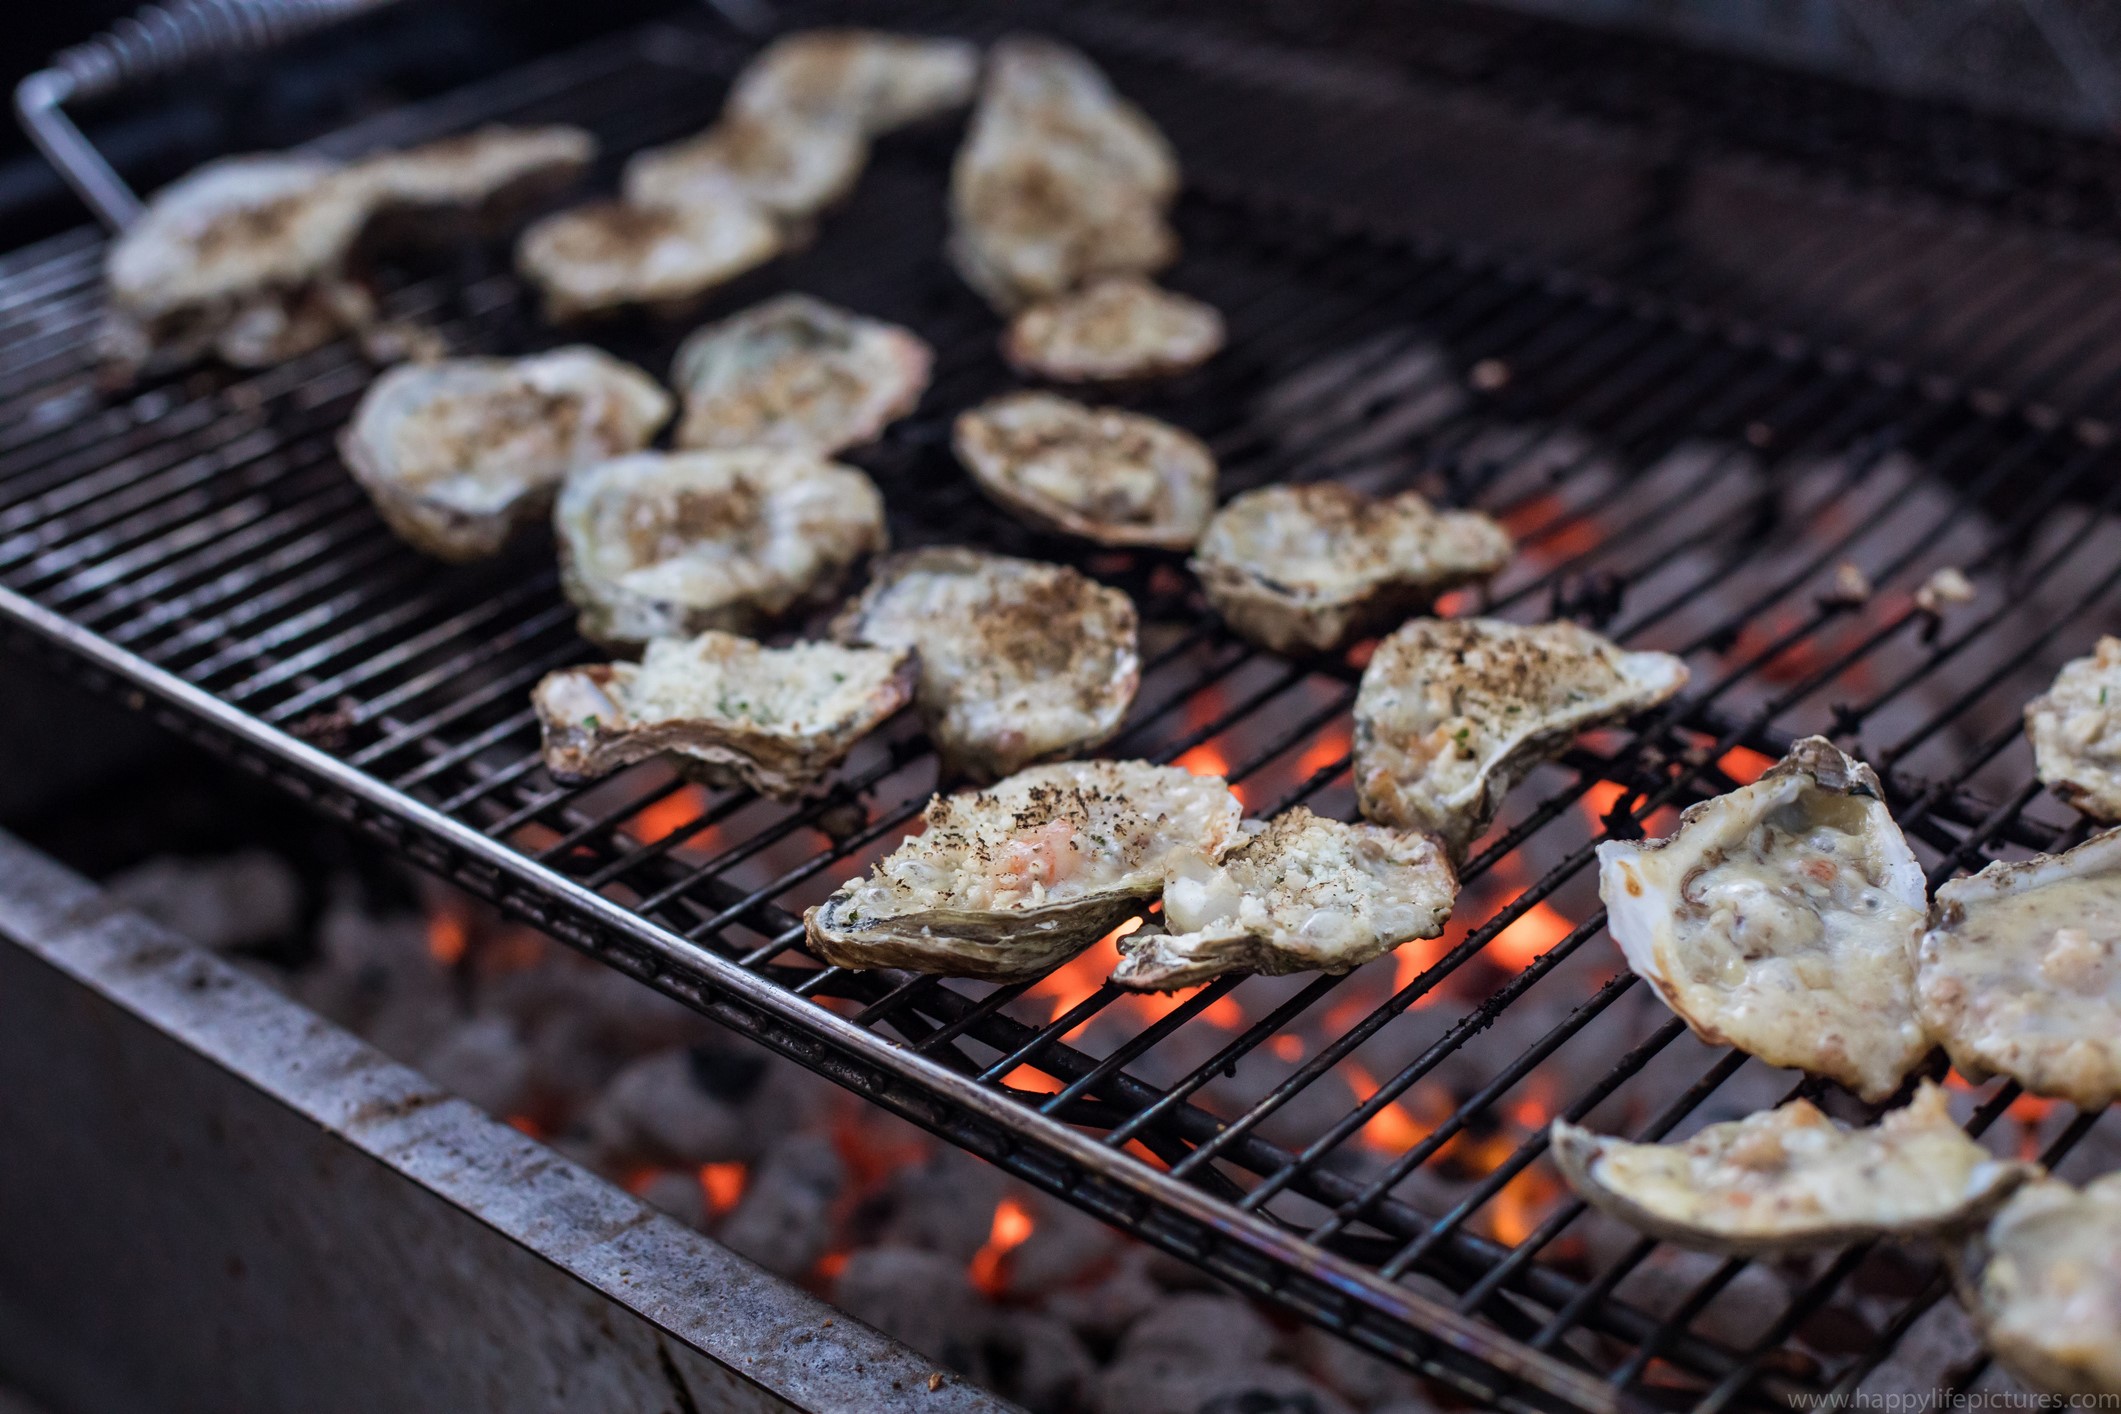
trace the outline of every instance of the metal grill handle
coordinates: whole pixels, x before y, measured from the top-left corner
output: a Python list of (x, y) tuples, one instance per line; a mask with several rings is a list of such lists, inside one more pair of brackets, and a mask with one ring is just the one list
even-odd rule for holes
[(143, 81), (175, 73), (211, 57), (261, 51), (358, 14), (392, 4), (398, 0), (169, 0), (147, 7), (102, 34), (59, 52), (48, 66), (21, 80), (14, 93), (17, 116), (30, 139), (103, 223), (115, 232), (133, 223), (142, 209), (141, 201), (64, 111), (67, 101), (104, 97)]

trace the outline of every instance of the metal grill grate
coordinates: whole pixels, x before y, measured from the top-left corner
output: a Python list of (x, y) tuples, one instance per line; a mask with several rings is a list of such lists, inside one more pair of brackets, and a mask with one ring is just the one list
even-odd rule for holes
[[(1592, 736), (1526, 784), (1470, 860), (1452, 932), (1342, 978), (1224, 979), (1165, 1003), (1102, 986), (1105, 952), (1016, 987), (821, 968), (800, 949), (800, 911), (893, 846), (933, 788), (933, 757), (905, 719), (859, 749), (832, 797), (802, 809), (685, 784), (653, 764), (584, 790), (555, 787), (539, 768), (527, 690), (544, 671), (586, 658), (544, 545), (483, 566), (439, 568), (394, 541), (338, 465), (330, 443), (370, 372), (340, 346), (252, 375), (209, 373), (107, 395), (89, 365), (101, 243), (74, 233), (0, 262), (0, 605), (19, 631), (189, 731), (578, 945), (1135, 1233), (1473, 1395), (1515, 1405), (1613, 1407), (1640, 1397), (1710, 1408), (1859, 1383), (1946, 1289), (1938, 1270), (1862, 1248), (1764, 1286), (1747, 1263), (1676, 1265), (1654, 1244), (1599, 1232), (1546, 1166), (1543, 1119), (1555, 1112), (1648, 1138), (1781, 1100), (1789, 1078), (1694, 1040), (1617, 964), (1587, 867), (1597, 839), (1664, 828), (1673, 808), (1731, 787), (1805, 731), (1823, 730), (1876, 763), (1935, 881), (1992, 855), (2074, 841), (2082, 832), (2033, 785), (2017, 707), (2115, 616), (2118, 469), (2103, 432), (1859, 366), (1633, 293), (1659, 257), (1628, 233), (1572, 277), (1492, 261), (1220, 185), (1254, 139), (1216, 116), (1260, 101), (1242, 64), (1184, 66), (1086, 21), (1093, 47), (1177, 135), (1197, 185), (1177, 213), (1188, 253), (1171, 279), (1227, 312), (1232, 350), (1210, 369), (1138, 400), (1216, 447), (1229, 491), (1278, 479), (1338, 477), (1484, 506), (1517, 531), (1520, 559), (1472, 608), (1522, 618), (1575, 614), (1631, 644), (1687, 654), (1695, 687), (1654, 718)], [(921, 411), (859, 457), (884, 488), (898, 545), (962, 541), (1080, 563), (1142, 605), (1145, 674), (1134, 716), (1108, 751), (1223, 770), (1262, 816), (1300, 801), (1348, 817), (1347, 724), (1358, 668), (1286, 663), (1225, 635), (1170, 559), (1056, 547), (994, 513), (949, 462), (948, 415), (1007, 384), (990, 317), (940, 261), (948, 132), (888, 140), (856, 197), (811, 246), (721, 297), (719, 308), (792, 286), (915, 326), (938, 348), (937, 381)], [(496, 117), (584, 122), (618, 155), (702, 125), (738, 55), (688, 32), (655, 29), (367, 131), (377, 141)], [(551, 344), (498, 251), (452, 251), (393, 273), (390, 311), (437, 321), (458, 348), (521, 351)], [(2099, 1117), (2031, 1113), (2009, 1085), (1981, 1092), (1975, 1127), (2012, 1123), (2053, 1161)], [(596, 338), (658, 370), (682, 331), (623, 323)], [(1943, 564), (1962, 567), (1983, 593), (1939, 618), (1912, 591)], [(1820, 293), (1855, 297), (1893, 272), (1853, 260), (1817, 274)], [(1820, 597), (1844, 561), (1878, 586), (1862, 606)], [(1905, 315), (1911, 328), (1978, 290), (1971, 274)]]

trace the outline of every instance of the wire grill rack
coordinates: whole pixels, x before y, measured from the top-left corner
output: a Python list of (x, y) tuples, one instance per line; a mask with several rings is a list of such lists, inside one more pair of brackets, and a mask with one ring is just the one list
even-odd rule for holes
[[(858, 749), (831, 797), (802, 809), (690, 785), (652, 764), (588, 788), (559, 788), (540, 769), (527, 690), (544, 671), (586, 659), (544, 544), (474, 567), (437, 567), (393, 540), (337, 463), (331, 442), (371, 371), (340, 345), (255, 373), (205, 371), (111, 393), (92, 366), (101, 240), (79, 231), (0, 259), (0, 613), (23, 642), (577, 946), (1121, 1227), (1473, 1397), (1511, 1407), (1734, 1406), (1859, 1385), (1947, 1290), (1938, 1269), (1861, 1247), (1761, 1287), (1747, 1262), (1673, 1268), (1657, 1243), (1607, 1234), (1554, 1183), (1543, 1152), (1550, 1113), (1654, 1138), (1803, 1092), (1857, 1116), (1847, 1099), (1694, 1040), (1618, 965), (1587, 869), (1597, 840), (1662, 828), (1673, 809), (1743, 781), (1799, 734), (1822, 730), (1874, 762), (1933, 877), (2083, 835), (2033, 781), (2017, 707), (2115, 616), (2116, 459), (2103, 427), (1903, 375), (1704, 312), (1639, 292), (1658, 258), (1631, 234), (1564, 274), (1386, 230), (1228, 182), (1258, 138), (1218, 116), (1258, 108), (1259, 51), (1204, 41), (1183, 64), (1124, 23), (1070, 23), (1176, 137), (1194, 179), (1176, 214), (1188, 253), (1170, 279), (1227, 312), (1232, 348), (1213, 367), (1133, 400), (1210, 440), (1226, 489), (1328, 476), (1485, 507), (1513, 526), (1523, 550), (1504, 578), (1455, 607), (1529, 619), (1572, 614), (1633, 645), (1685, 653), (1696, 675), (1684, 698), (1628, 729), (1596, 733), (1525, 785), (1467, 863), (1460, 915), (1444, 939), (1341, 977), (1227, 978), (1158, 1005), (1104, 987), (1098, 956), (1014, 987), (821, 967), (801, 950), (800, 912), (897, 842), (935, 784), (928, 744), (904, 718)], [(1349, 816), (1347, 722), (1358, 666), (1279, 660), (1225, 634), (1171, 558), (1057, 546), (994, 513), (949, 461), (950, 413), (1008, 385), (991, 317), (941, 263), (943, 190), (955, 133), (939, 129), (888, 139), (857, 194), (808, 247), (721, 295), (717, 310), (793, 287), (916, 327), (939, 351), (935, 384), (921, 410), (859, 456), (886, 492), (896, 544), (966, 542), (1075, 563), (1132, 593), (1144, 612), (1144, 686), (1110, 753), (1223, 770), (1261, 816), (1301, 802)], [(618, 155), (703, 125), (742, 52), (695, 31), (656, 27), (369, 125), (341, 145), (405, 140), (487, 119), (583, 122)], [(448, 248), (387, 271), (389, 312), (436, 323), (459, 349), (521, 352), (554, 344), (498, 250)], [(684, 330), (626, 321), (592, 331), (596, 340), (659, 370)], [(1895, 272), (1858, 259), (1814, 272), (1820, 296), (1859, 299)], [(2024, 1139), (2059, 1162), (2100, 1116), (2051, 1114)], [(1914, 591), (1945, 564), (1965, 570), (1979, 597), (1933, 612)], [(1973, 271), (1905, 314), (1910, 326), (1987, 292)], [(1977, 1091), (1977, 1131), (2023, 1110), (2007, 1084)], [(1829, 592), (1844, 563), (1875, 586), (1867, 598)], [(1758, 259), (1804, 261), (1763, 232)], [(1390, 182), (1391, 147), (1373, 143), (1375, 182)]]

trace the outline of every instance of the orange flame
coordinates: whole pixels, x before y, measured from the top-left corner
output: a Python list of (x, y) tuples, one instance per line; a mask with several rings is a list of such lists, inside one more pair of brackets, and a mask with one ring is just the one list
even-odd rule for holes
[(828, 1252), (819, 1258), (814, 1268), (814, 1276), (819, 1283), (830, 1283), (838, 1278), (846, 1266), (849, 1254), (844, 1250)]
[(1771, 758), (1762, 753), (1743, 747), (1733, 747), (1718, 759), (1718, 768), (1728, 777), (1741, 786), (1753, 784), (1774, 764)]
[(1352, 741), (1349, 731), (1343, 727), (1333, 727), (1313, 741), (1300, 756), (1296, 764), (1296, 771), (1300, 780), (1307, 780), (1313, 775), (1327, 768), (1346, 761), (1352, 749)]
[(1245, 1021), (1244, 1011), (1232, 996), (1225, 995), (1211, 1004), (1200, 1013), (1200, 1018), (1209, 1024), (1225, 1030), (1237, 1030)]
[(1305, 1047), (1300, 1037), (1290, 1033), (1284, 1033), (1274, 1036), (1268, 1043), (1269, 1050), (1277, 1058), (1288, 1064), (1299, 1064), (1305, 1055)]
[(970, 1261), (968, 1275), (973, 1285), (991, 1299), (998, 1299), (1006, 1293), (1005, 1258), (1031, 1236), (1035, 1223), (1030, 1213), (1012, 1196), (1004, 1196), (997, 1205), (987, 1241)]
[(431, 914), (427, 921), (427, 948), (431, 957), (443, 967), (452, 967), (462, 959), (468, 947), (469, 933), (466, 921), (452, 911), (440, 910)]
[(718, 1216), (727, 1213), (737, 1205), (746, 1186), (747, 1174), (746, 1166), (739, 1161), (703, 1164), (699, 1170), (699, 1179), (710, 1212)]
[[(1405, 1108), (1406, 1101), (1401, 1098), (1388, 1104), (1369, 1120), (1359, 1134), (1357, 1141), (1378, 1152), (1395, 1155), (1412, 1148), (1428, 1136), (1434, 1126), (1423, 1123)], [(1377, 1093), (1380, 1086), (1365, 1068), (1352, 1061), (1343, 1062), (1343, 1072), (1358, 1103), (1366, 1101)]]
[[(709, 802), (705, 791), (695, 785), (686, 785), (670, 795), (647, 806), (634, 816), (626, 828), (642, 844), (653, 844), (690, 825), (706, 812)], [(703, 847), (710, 833), (687, 842), (694, 847)]]
[(1488, 942), (1486, 952), (1496, 963), (1514, 970), (1521, 970), (1558, 944), (1572, 932), (1575, 925), (1555, 908), (1543, 901), (1536, 903)]
[[(1176, 759), (1173, 764), (1197, 776), (1215, 776), (1227, 779), (1230, 769), (1226, 755), (1212, 743), (1204, 743), (1189, 750)], [(1241, 806), (1248, 806), (1242, 786), (1233, 784), (1229, 787)]]

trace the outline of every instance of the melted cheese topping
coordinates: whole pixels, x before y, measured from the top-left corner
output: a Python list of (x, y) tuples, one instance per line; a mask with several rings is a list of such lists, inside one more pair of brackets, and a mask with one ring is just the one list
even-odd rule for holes
[(1975, 1311), (1990, 1346), (2005, 1366), (2033, 1387), (2058, 1395), (2121, 1394), (2121, 1175), (2108, 1175), (2077, 1191), (2055, 1180), (2024, 1188), (1993, 1220), (1986, 1235), (1987, 1256), (1975, 1283)]
[(2048, 693), (2027, 705), (2024, 716), (2040, 780), (2071, 805), (2101, 821), (2121, 820), (2121, 638), (2103, 636), (2092, 655), (2071, 661), (2060, 671)]

